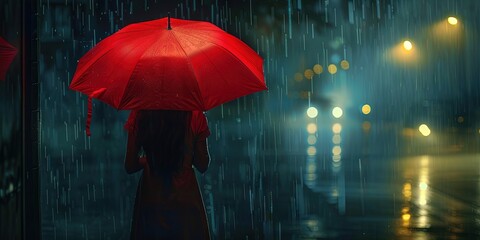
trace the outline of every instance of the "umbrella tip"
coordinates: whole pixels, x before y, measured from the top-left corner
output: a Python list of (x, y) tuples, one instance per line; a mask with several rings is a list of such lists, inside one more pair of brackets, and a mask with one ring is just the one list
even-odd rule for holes
[(170, 12), (168, 12), (168, 25), (167, 29), (169, 30), (173, 29), (171, 28), (170, 19)]

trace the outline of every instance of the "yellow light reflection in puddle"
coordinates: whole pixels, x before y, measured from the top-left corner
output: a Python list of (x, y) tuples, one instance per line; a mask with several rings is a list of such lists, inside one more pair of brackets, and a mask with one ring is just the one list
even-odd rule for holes
[(332, 189), (331, 196), (336, 197), (340, 196), (339, 195), (338, 190), (339, 189), (336, 188)]
[(366, 121), (362, 123), (362, 129), (366, 132), (368, 132), (371, 128), (371, 123), (368, 121)]
[(342, 151), (341, 147), (339, 146), (334, 146), (332, 149), (332, 154), (335, 155), (340, 155)]
[(334, 144), (340, 144), (341, 142), (341, 136), (339, 134), (335, 134), (332, 138), (333, 145)]
[(405, 221), (409, 221), (411, 217), (411, 215), (407, 213), (402, 215), (402, 219)]
[(316, 180), (317, 178), (317, 174), (306, 174), (306, 180), (311, 182), (312, 181)]
[(342, 131), (342, 125), (338, 123), (335, 123), (332, 127), (332, 129), (333, 133), (338, 134)]
[(312, 163), (308, 163), (307, 168), (307, 173), (314, 173), (316, 171), (317, 167), (315, 163), (311, 162)]
[(320, 227), (320, 224), (318, 220), (307, 220), (306, 223), (306, 225), (309, 227), (307, 228), (313, 232), (319, 231)]
[(317, 150), (314, 146), (309, 146), (307, 149), (307, 154), (310, 156), (314, 156), (316, 154)]
[(314, 156), (316, 154), (317, 150), (314, 146), (309, 146), (307, 149), (307, 154), (310, 156)]
[(309, 135), (307, 138), (307, 141), (309, 145), (313, 145), (316, 144), (317, 140), (317, 137), (313, 135)]
[(410, 199), (412, 195), (411, 188), (411, 184), (409, 183), (405, 183), (403, 187), (403, 188), (402, 192), (404, 197), (408, 200), (410, 200)]
[(317, 125), (314, 123), (309, 123), (307, 126), (307, 132), (311, 134), (314, 134), (317, 130)]

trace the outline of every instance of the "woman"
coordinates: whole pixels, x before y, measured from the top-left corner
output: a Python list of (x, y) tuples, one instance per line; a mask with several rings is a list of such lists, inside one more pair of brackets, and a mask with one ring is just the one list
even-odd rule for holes
[[(210, 134), (205, 117), (201, 112), (176, 111), (170, 110), (143, 110), (136, 112), (132, 112), (126, 125), (128, 132), (128, 140), (125, 161), (125, 168), (128, 174), (144, 169), (137, 190), (131, 232), (131, 239), (209, 239), (209, 231), (203, 202), (194, 171), (193, 166), (203, 174), (207, 169), (210, 161), (206, 139)], [(143, 151), (146, 157), (140, 157)]]

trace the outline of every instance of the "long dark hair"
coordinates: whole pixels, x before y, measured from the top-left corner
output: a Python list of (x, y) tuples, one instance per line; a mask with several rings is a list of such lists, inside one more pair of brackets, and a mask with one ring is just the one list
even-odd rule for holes
[(186, 150), (185, 139), (190, 127), (191, 112), (187, 111), (163, 110), (141, 110), (137, 119), (137, 144), (142, 147), (146, 155), (149, 166), (153, 174), (161, 177), (171, 184), (172, 176), (176, 174), (182, 169), (184, 154)]

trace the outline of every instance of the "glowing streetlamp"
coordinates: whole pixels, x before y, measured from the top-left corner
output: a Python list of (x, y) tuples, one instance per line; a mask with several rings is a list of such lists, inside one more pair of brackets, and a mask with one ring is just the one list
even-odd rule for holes
[(409, 51), (413, 49), (413, 44), (408, 40), (407, 40), (403, 42), (403, 46), (405, 50)]
[(458, 23), (458, 19), (454, 17), (448, 17), (448, 18), (447, 20), (450, 25), (457, 25)]

